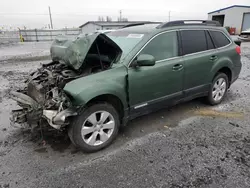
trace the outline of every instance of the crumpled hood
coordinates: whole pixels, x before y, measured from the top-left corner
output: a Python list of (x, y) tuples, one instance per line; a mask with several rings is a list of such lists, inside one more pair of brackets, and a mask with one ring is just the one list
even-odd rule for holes
[(86, 35), (80, 35), (75, 39), (71, 39), (65, 36), (58, 36), (53, 42), (50, 51), (52, 60), (54, 61), (58, 61), (62, 62), (75, 69), (76, 70), (80, 69), (84, 64), (86, 58), (89, 54), (90, 51), (94, 51), (90, 49), (95, 49), (97, 50), (96, 55), (99, 50), (98, 47), (100, 45), (111, 49), (115, 52), (117, 57), (121, 56), (122, 51), (118, 45), (108, 37), (104, 34), (98, 33), (94, 33), (96, 34)]

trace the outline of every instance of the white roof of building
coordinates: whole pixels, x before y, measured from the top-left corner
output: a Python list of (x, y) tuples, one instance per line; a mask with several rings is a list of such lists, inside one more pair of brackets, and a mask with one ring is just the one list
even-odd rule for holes
[(233, 5), (228, 7), (227, 7), (213, 11), (208, 13), (209, 14), (215, 13), (218, 12), (229, 9), (237, 7), (238, 8), (250, 8), (250, 6), (242, 5)]

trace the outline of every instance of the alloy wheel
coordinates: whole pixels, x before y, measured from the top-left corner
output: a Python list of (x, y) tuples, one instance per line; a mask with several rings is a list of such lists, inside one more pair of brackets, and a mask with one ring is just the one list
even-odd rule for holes
[(97, 146), (102, 144), (106, 142), (111, 136), (114, 130), (115, 126), (115, 122), (114, 118), (109, 112), (105, 111), (99, 111), (91, 114), (84, 122), (82, 126), (81, 132), (82, 138), (86, 144), (90, 145), (91, 146)]
[(217, 79), (214, 83), (212, 93), (213, 100), (216, 102), (220, 101), (223, 97), (226, 91), (227, 83), (226, 85), (226, 80), (224, 78), (221, 78)]

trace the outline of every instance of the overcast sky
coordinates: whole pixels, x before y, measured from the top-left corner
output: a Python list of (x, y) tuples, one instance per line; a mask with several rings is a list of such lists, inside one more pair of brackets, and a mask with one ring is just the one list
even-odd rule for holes
[(119, 15), (119, 10), (122, 10), (122, 16), (127, 18), (130, 20), (168, 21), (169, 10), (171, 13), (171, 20), (184, 19), (206, 19), (208, 12), (236, 4), (239, 5), (250, 5), (250, 0), (105, 0), (39, 0), (1, 0), (0, 9), (0, 27), (10, 27), (14, 28), (19, 27), (23, 28), (25, 26), (28, 28), (41, 28), (49, 25), (48, 5), (49, 7), (50, 5), (52, 14), (53, 24), (55, 28), (70, 27), (76, 27), (90, 20), (97, 20), (99, 16), (110, 16), (115, 21)]

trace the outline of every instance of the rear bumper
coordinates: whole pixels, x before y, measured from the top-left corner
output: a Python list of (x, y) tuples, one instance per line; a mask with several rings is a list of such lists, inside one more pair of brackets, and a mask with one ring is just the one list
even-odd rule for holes
[(230, 84), (233, 84), (239, 77), (242, 67), (242, 63), (240, 63), (240, 66), (235, 66), (234, 69), (234, 73)]

